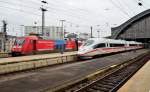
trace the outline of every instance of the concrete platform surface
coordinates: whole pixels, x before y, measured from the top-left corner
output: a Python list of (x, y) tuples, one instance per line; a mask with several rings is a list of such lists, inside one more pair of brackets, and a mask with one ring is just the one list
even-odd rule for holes
[(147, 50), (139, 50), (135, 52), (128, 52), (120, 54), (113, 55), (101, 58), (94, 59), (86, 61), (63, 65), (56, 67), (51, 68), (51, 67), (46, 68), (23, 73), (8, 76), (0, 77), (0, 92), (44, 92), (50, 89), (54, 89), (59, 86), (65, 85), (66, 83), (75, 81), (85, 77), (89, 75), (90, 74), (94, 73), (97, 71), (111, 67), (111, 66), (119, 64), (124, 62), (128, 60), (138, 56), (143, 53), (147, 52)]
[(64, 52), (64, 54), (56, 53), (43, 54), (35, 55), (24, 56), (16, 57), (2, 58), (0, 58), (0, 64), (4, 64), (14, 62), (12, 63), (16, 62), (27, 61), (33, 60), (36, 59), (34, 60), (48, 58), (52, 58), (64, 56), (72, 55), (76, 55), (77, 52), (75, 51), (72, 52)]
[(124, 86), (120, 88), (117, 92), (150, 92), (150, 61), (148, 61), (136, 74), (132, 77), (131, 78), (131, 79), (126, 82)]

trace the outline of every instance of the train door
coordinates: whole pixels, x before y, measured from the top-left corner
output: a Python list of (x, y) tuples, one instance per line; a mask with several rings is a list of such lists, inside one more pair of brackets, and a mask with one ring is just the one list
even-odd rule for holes
[(36, 51), (36, 40), (33, 40), (33, 51)]
[(33, 54), (36, 54), (36, 40), (33, 40), (33, 45), (32, 43), (33, 49)]
[(35, 54), (36, 50), (36, 40), (32, 40), (31, 38), (30, 43), (30, 51), (28, 51), (32, 54)]

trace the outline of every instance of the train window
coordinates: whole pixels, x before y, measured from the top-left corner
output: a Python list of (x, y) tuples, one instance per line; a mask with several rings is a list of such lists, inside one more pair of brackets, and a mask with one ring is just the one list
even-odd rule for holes
[(110, 44), (110, 47), (119, 47), (124, 46), (124, 44)]
[(137, 46), (137, 44), (130, 44), (130, 46)]
[(16, 39), (14, 44), (17, 45), (22, 45), (24, 43), (25, 39)]
[(101, 48), (106, 47), (105, 43), (102, 43), (98, 44), (93, 47), (94, 49), (99, 48)]
[(93, 44), (94, 41), (92, 40), (88, 40), (82, 45), (84, 46), (88, 46), (92, 44)]

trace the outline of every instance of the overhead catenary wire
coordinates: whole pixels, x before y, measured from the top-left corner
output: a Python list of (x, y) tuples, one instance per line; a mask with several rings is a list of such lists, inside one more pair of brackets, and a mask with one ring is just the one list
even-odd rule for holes
[[(27, 8), (36, 9), (35, 7), (30, 7), (32, 6), (28, 7), (29, 6), (22, 4), (24, 5), (20, 4), (22, 5), (19, 4), (11, 3), (4, 1), (6, 2), (2, 2), (4, 3), (16, 5), (18, 5), (22, 7), (22, 6), (26, 8), (27, 6)], [(63, 14), (68, 16), (69, 15), (69, 16), (77, 19), (80, 20), (82, 19), (83, 20), (83, 18), (80, 16), (81, 17), (75, 16), (74, 15), (74, 14), (65, 14), (68, 12), (63, 12)], [(59, 14), (58, 13), (55, 8), (51, 7), (48, 7), (52, 9), (52, 11), (50, 11), (51, 14), (55, 15)], [(36, 2), (32, 1), (30, 2), (34, 3)], [(88, 19), (84, 19), (85, 20), (87, 21), (89, 18)], [(38, 3), (37, 1), (36, 4)], [(39, 4), (39, 6), (40, 6), (40, 5)], [(24, 8), (23, 7), (23, 9), (24, 9)], [(61, 10), (60, 9), (60, 11), (61, 11)], [(70, 13), (70, 12), (69, 11), (69, 13)], [(85, 17), (85, 16), (84, 15), (84, 17)], [(49, 13), (49, 12), (48, 12), (48, 13)]]
[(13, 5), (17, 6), (15, 5), (27, 8), (37, 9), (36, 10), (38, 9), (36, 7), (32, 7), (27, 5), (18, 3), (14, 3), (6, 1), (2, 1), (0, 0), (0, 3), (4, 3), (9, 5)]
[[(31, 6), (23, 5), (21, 4), (21, 7), (31, 8), (31, 9), (35, 9), (38, 10), (38, 8), (32, 7)], [(2, 2), (2, 3), (11, 4), (11, 5), (20, 5), (20, 4), (16, 4), (16, 3), (10, 3), (10, 2), (6, 2), (6, 1), (0, 1), (0, 2)], [(48, 8), (51, 8), (52, 10), (55, 10), (55, 8), (49, 7)], [(77, 16), (72, 16), (81, 19), (80, 17), (77, 17)], [(70, 15), (71, 17), (72, 15), (68, 14), (67, 15)], [(53, 12), (53, 13), (56, 13), (56, 12)], [(52, 11), (51, 11), (52, 12)]]
[[(61, 10), (61, 9), (56, 9), (61, 7), (58, 7), (56, 8), (56, 7), (52, 7), (50, 5), (48, 5), (48, 8), (51, 9), (49, 12), (46, 12), (52, 15), (56, 15), (62, 13), (62, 14), (67, 15), (67, 18), (69, 16), (69, 17), (72, 17), (79, 20), (84, 20), (86, 22), (88, 21), (87, 18), (85, 18), (85, 16), (83, 16), (84, 14), (86, 15), (85, 13), (82, 13), (83, 14), (82, 16), (77, 16), (74, 13), (72, 13), (72, 11), (70, 12), (69, 10), (65, 10), (65, 9), (63, 9)], [(30, 8), (34, 8), (35, 10), (36, 8), (33, 7), (33, 6), (38, 6), (34, 4), (33, 6), (30, 6)], [(26, 5), (23, 5), (21, 3), (22, 7), (26, 7)], [(31, 2), (35, 3), (35, 1), (32, 0), (30, 0)], [(126, 14), (129, 17), (131, 16), (128, 13)], [(38, 3), (38, 5), (40, 6), (40, 3), (36, 2), (36, 4)], [(84, 10), (82, 11), (82, 9), (81, 10), (82, 12), (87, 10)], [(125, 14), (126, 11), (124, 10), (123, 11), (125, 11), (124, 14)], [(61, 20), (57, 18), (57, 20)], [(58, 11), (61, 11), (61, 12), (58, 12)], [(33, 15), (36, 15), (36, 14), (33, 14)], [(56, 2), (58, 1), (56, 0)], [(29, 7), (27, 7), (28, 9)], [(39, 9), (37, 8), (37, 10)], [(22, 11), (24, 11), (24, 9)], [(70, 15), (69, 13), (71, 13)], [(52, 16), (51, 18), (53, 18)], [(123, 8), (120, 9), (120, 10)], [(70, 9), (70, 7), (69, 8)], [(71, 9), (72, 10), (72, 8)], [(53, 10), (51, 11), (51, 10)], [(40, 0), (39, 0), (40, 1)], [(27, 2), (27, 1), (26, 1)], [(54, 1), (55, 2), (55, 1)], [(118, 5), (117, 5), (118, 6)], [(28, 12), (28, 11), (27, 11)], [(32, 13), (31, 13), (32, 14)], [(53, 14), (52, 13), (53, 13)], [(78, 14), (77, 14), (78, 15)], [(70, 18), (71, 19), (71, 18)], [(70, 20), (69, 21), (70, 21)], [(76, 23), (77, 24), (77, 23)]]
[[(129, 7), (129, 4), (128, 4), (126, 2), (122, 0), (120, 1), (120, 0), (118, 0), (118, 3), (120, 5), (120, 7), (122, 7), (122, 9), (125, 9), (125, 7), (128, 8), (128, 11), (130, 11), (132, 14), (135, 15), (135, 12)], [(124, 6), (126, 6), (124, 7)]]
[(109, 0), (110, 2), (111, 4), (112, 2), (112, 6), (113, 5), (118, 9), (129, 18), (131, 18), (131, 16), (125, 11), (115, 3), (114, 2), (113, 0)]
[(23, 10), (22, 9), (12, 8), (12, 7), (0, 6), (0, 7), (13, 10), (20, 12), (26, 13), (30, 15), (41, 16), (41, 15), (36, 13), (36, 14), (32, 12)]
[[(38, 13), (35, 13), (28, 11), (23, 10), (19, 8), (20, 9), (16, 8), (8, 7), (4, 6), (0, 6), (1, 7), (13, 10), (20, 12), (21, 12), (31, 15), (40, 16), (38, 17), (42, 16)], [(11, 4), (13, 3), (5, 2), (3, 3)], [(27, 7), (28, 8), (30, 8), (37, 9), (32, 7)], [(59, 19), (55, 19), (58, 20), (59, 22)], [(24, 7), (26, 7), (25, 5)], [(0, 0), (0, 2), (1, 2), (1, 1)], [(19, 5), (19, 4), (18, 3), (18, 5)]]
[[(52, 11), (57, 12), (59, 11), (66, 15), (72, 16), (72, 17), (77, 19), (84, 20), (85, 21), (86, 19), (86, 21), (90, 19), (85, 17), (90, 17), (88, 16), (87, 16), (89, 13), (94, 15), (94, 12), (82, 9), (77, 8), (72, 8), (72, 6), (70, 6), (70, 7), (66, 9), (67, 8), (59, 7), (63, 4), (58, 4), (61, 2), (57, 3), (56, 1), (52, 1), (56, 3), (51, 3), (49, 0), (48, 4), (49, 2), (49, 5), (47, 5), (47, 8), (51, 9), (50, 12)], [(105, 18), (106, 21), (107, 19), (106, 23), (107, 22), (109, 21), (107, 20), (109, 19), (104, 16), (101, 17)], [(77, 9), (79, 11), (77, 12), (71, 12), (75, 10), (74, 9)], [(92, 17), (101, 16), (101, 15), (96, 14), (96, 16), (89, 16)], [(37, 3), (38, 2), (32, 1), (33, 2)], [(38, 5), (40, 5), (39, 2)], [(65, 4), (64, 6), (66, 6)]]

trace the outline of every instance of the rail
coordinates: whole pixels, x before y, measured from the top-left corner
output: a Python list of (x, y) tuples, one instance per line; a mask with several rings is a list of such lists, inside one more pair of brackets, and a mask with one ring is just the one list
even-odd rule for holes
[(103, 70), (102, 70), (99, 72), (94, 73), (89, 76), (87, 76), (84, 78), (80, 79), (80, 80), (75, 82), (69, 83), (62, 87), (60, 87), (57, 89), (55, 89), (55, 92), (102, 92), (100, 91), (109, 92), (116, 92), (117, 89), (121, 86), (139, 69), (150, 59), (150, 55), (149, 57), (150, 52), (147, 52), (133, 59), (127, 61), (121, 64), (114, 66), (110, 67), (109, 69)]
[(76, 92), (98, 92), (96, 91), (102, 92), (100, 91), (104, 92), (102, 91), (107, 92), (115, 92), (135, 73), (150, 59), (150, 57), (147, 53), (146, 55), (148, 56), (143, 55), (145, 56), (142, 56), (139, 58), (135, 60), (131, 63), (116, 71), (111, 73), (112, 74), (107, 75), (102, 78), (90, 83), (90, 84), (87, 85), (80, 88), (81, 89), (75, 90), (73, 91)]

